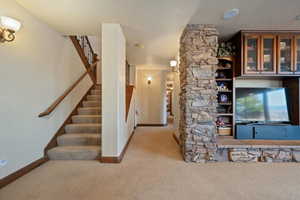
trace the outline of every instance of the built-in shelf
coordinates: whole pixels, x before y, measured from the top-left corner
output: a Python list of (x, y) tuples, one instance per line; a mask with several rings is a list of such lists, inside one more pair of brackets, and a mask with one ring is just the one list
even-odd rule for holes
[(217, 66), (217, 70), (232, 70), (232, 68), (218, 67)]
[(232, 81), (232, 79), (226, 78), (216, 78), (216, 81)]
[(221, 116), (233, 116), (233, 113), (219, 113), (216, 115)]
[[(233, 92), (234, 85), (233, 83), (234, 79), (234, 75), (233, 70), (235, 66), (234, 65), (234, 57), (218, 57), (220, 65), (217, 67), (218, 73), (223, 73), (223, 78), (217, 77), (216, 77), (215, 81), (217, 82), (218, 88), (221, 90), (217, 90), (219, 98), (222, 98), (221, 95), (226, 95), (228, 99), (229, 102), (218, 102), (218, 111), (221, 113), (217, 113), (217, 122), (216, 120), (218, 130), (218, 134), (223, 135), (233, 135), (234, 129), (234, 115), (231, 110), (235, 109), (233, 108), (229, 107), (233, 105), (234, 95), (234, 90)], [(228, 90), (223, 90), (220, 88), (224, 87)], [(227, 67), (227, 64), (230, 64), (231, 67)]]
[(232, 105), (231, 101), (230, 103), (220, 103), (220, 102), (217, 104), (222, 105)]
[(217, 92), (222, 93), (229, 93), (233, 91), (231, 90), (224, 91), (226, 90), (223, 91), (221, 90)]

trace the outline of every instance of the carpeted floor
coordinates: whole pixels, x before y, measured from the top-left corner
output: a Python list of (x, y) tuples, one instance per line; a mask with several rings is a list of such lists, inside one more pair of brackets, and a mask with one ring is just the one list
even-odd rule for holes
[(183, 162), (178, 147), (173, 138), (170, 127), (139, 127), (136, 131), (122, 164), (103, 164), (91, 161), (50, 161), (4, 188), (0, 192), (0, 200), (7, 200), (120, 200), (188, 200), (193, 199), (214, 200), (218, 199), (227, 200), (300, 200), (300, 164), (294, 163), (280, 163), (276, 164), (258, 163), (249, 164), (231, 163), (192, 164)]

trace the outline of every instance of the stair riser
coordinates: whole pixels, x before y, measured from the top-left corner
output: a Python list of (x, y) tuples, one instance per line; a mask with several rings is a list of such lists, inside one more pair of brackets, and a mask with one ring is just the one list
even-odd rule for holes
[(99, 126), (94, 126), (90, 127), (86, 126), (66, 126), (65, 128), (65, 132), (68, 133), (100, 133), (101, 131), (101, 127)]
[(91, 109), (89, 110), (79, 109), (78, 112), (79, 115), (100, 115), (101, 113), (100, 109)]
[(93, 95), (100, 95), (101, 93), (101, 91), (99, 90), (92, 90), (91, 93)]
[(92, 89), (101, 90), (101, 86), (96, 86)]
[(83, 106), (86, 107), (100, 107), (101, 106), (101, 102), (99, 101), (85, 101), (84, 103), (83, 101)]
[(77, 117), (73, 116), (72, 118), (72, 122), (75, 123), (99, 123), (101, 122), (101, 118), (99, 117)]
[(88, 101), (99, 101), (99, 103), (101, 99), (100, 95), (88, 95), (87, 98)]
[(100, 137), (87, 137), (81, 138), (83, 137), (74, 138), (62, 137), (58, 137), (57, 141), (59, 146), (68, 146), (85, 145), (87, 146), (92, 145), (100, 145)]
[(95, 151), (91, 151), (73, 152), (54, 152), (49, 151), (48, 154), (49, 159), (52, 160), (96, 160), (99, 156), (99, 152)]

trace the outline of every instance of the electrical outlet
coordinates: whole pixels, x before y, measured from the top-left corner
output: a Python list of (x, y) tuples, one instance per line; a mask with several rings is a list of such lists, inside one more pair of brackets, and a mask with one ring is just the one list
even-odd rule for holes
[(5, 167), (3, 166), (7, 165), (8, 161), (6, 160), (0, 160), (0, 167)]

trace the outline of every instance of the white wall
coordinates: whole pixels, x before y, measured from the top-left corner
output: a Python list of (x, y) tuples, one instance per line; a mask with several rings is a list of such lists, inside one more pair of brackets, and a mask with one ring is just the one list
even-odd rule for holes
[(172, 95), (173, 101), (172, 108), (174, 117), (173, 126), (175, 133), (176, 136), (179, 137), (179, 131), (180, 113), (180, 107), (179, 102), (180, 98), (179, 93), (180, 95), (180, 83), (179, 72), (173, 72), (174, 74), (174, 82), (173, 97)]
[(1, 93), (0, 100), (0, 160), (8, 160), (8, 164), (0, 169), (0, 179), (29, 164), (34, 161), (43, 157), (43, 150), (86, 91), (93, 84), (88, 76), (77, 87), (50, 116), (42, 118), (38, 118), (38, 114), (43, 111), (84, 73), (85, 69), (73, 45), (68, 38), (62, 36), (29, 14), (22, 8), (17, 5), (15, 1), (7, 0), (1, 0), (0, 15), (5, 15), (13, 17), (20, 20), (23, 25), (22, 29), (17, 34), (16, 40), (11, 43), (0, 44), (0, 56), (1, 60), (0, 69), (0, 89)]
[[(136, 84), (137, 92), (137, 104), (138, 120), (138, 124), (166, 124), (167, 122), (166, 94), (166, 75), (167, 71), (163, 70), (155, 70), (137, 69), (137, 86)], [(150, 85), (147, 82), (148, 75), (152, 77), (152, 81)]]
[(118, 24), (102, 24), (102, 95), (102, 117), (103, 115), (102, 124), (102, 156), (107, 157), (112, 157), (119, 156), (128, 140), (128, 136), (126, 128), (125, 115), (125, 73), (126, 51), (126, 41), (121, 26)]

